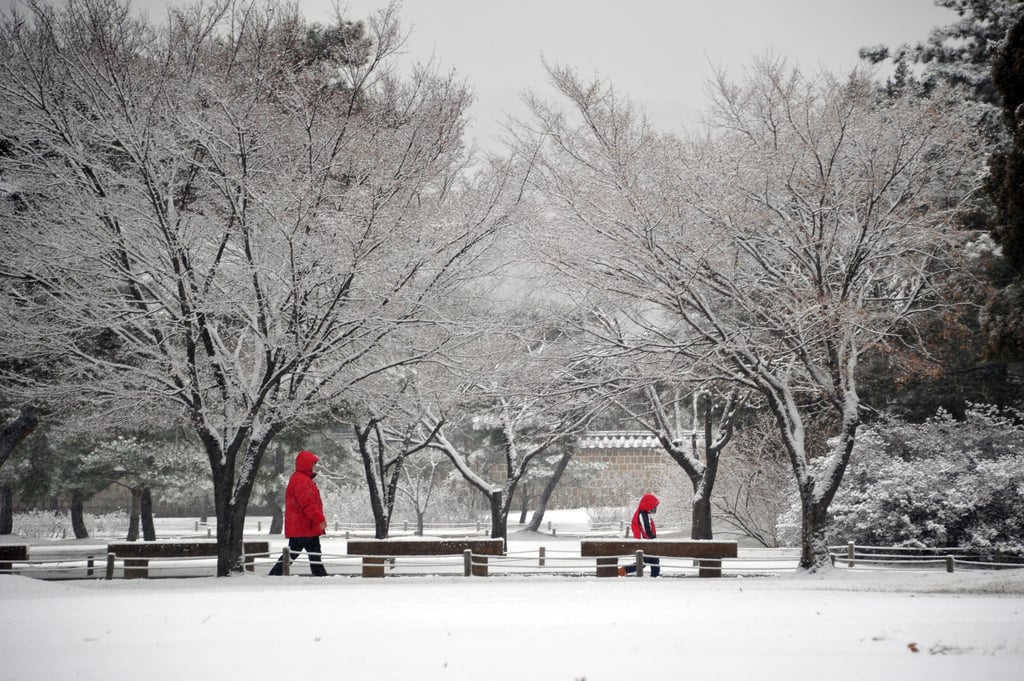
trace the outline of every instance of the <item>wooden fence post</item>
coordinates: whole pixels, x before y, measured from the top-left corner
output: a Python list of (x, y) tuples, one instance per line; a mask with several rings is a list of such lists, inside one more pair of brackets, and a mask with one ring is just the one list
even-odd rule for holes
[(855, 545), (852, 541), (848, 543), (847, 550), (848, 563), (847, 567), (851, 569), (854, 565), (855, 549)]
[(114, 565), (116, 554), (112, 552), (107, 552), (107, 558), (105, 578), (108, 580), (112, 580), (114, 571)]
[(953, 555), (948, 555), (945, 560), (946, 564), (946, 571), (949, 573), (953, 573), (955, 570), (955, 559)]
[(539, 567), (545, 567), (545, 560), (546, 552), (545, 547), (541, 546), (539, 549)]
[(643, 575), (644, 562), (643, 559), (644, 554), (642, 550), (637, 550), (635, 555), (636, 555), (635, 561), (636, 565), (636, 577), (642, 577)]
[(282, 576), (290, 576), (290, 563), (291, 565), (290, 547), (286, 547), (282, 549), (282, 555), (281, 559), (282, 565)]
[(471, 549), (465, 549), (463, 553), (464, 561), (464, 574), (466, 577), (470, 577), (472, 573), (472, 553)]

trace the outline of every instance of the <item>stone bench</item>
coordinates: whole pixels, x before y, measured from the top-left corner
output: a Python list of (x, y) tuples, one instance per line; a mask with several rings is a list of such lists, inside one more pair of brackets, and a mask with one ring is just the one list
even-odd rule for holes
[(626, 539), (590, 539), (581, 541), (581, 557), (596, 557), (597, 577), (617, 577), (619, 556), (635, 556), (638, 550), (645, 556), (650, 556), (678, 558), (691, 558), (697, 560), (699, 577), (721, 577), (721, 559), (738, 557), (738, 546), (736, 541), (657, 539), (648, 540)]
[(24, 562), (28, 561), (28, 545), (18, 544), (0, 544), (0, 574), (7, 574), (11, 573), (14, 562)]
[(465, 567), (465, 576), (488, 576), (488, 556), (500, 556), (505, 554), (504, 540), (500, 538), (492, 539), (472, 539), (446, 538), (438, 539), (417, 537), (396, 539), (349, 539), (347, 543), (347, 556), (362, 556), (362, 577), (384, 577), (386, 560), (401, 556), (422, 556), (465, 555), (468, 550), (472, 555), (472, 560), (467, 560)]
[[(153, 541), (112, 543), (107, 545), (108, 556), (107, 579), (113, 579), (113, 563), (109, 558), (110, 554), (124, 561), (124, 575), (126, 579), (149, 577), (148, 565), (150, 559), (186, 559), (218, 556), (216, 540), (198, 540), (182, 541)], [(254, 572), (255, 556), (269, 556), (269, 541), (244, 541), (245, 571)]]

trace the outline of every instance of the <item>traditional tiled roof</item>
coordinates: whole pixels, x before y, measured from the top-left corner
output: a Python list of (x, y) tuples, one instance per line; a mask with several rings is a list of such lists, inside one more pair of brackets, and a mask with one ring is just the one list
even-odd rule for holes
[(578, 441), (580, 449), (603, 448), (633, 448), (644, 449), (659, 448), (660, 444), (657, 438), (648, 432), (644, 431), (590, 431)]

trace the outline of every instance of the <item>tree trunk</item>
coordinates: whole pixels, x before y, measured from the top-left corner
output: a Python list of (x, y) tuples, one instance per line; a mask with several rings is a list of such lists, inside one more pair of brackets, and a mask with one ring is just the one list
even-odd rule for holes
[(147, 485), (140, 489), (140, 514), (144, 541), (156, 541), (156, 535), (153, 514), (153, 507), (151, 490)]
[(76, 539), (84, 539), (89, 537), (88, 531), (84, 519), (84, 497), (80, 489), (72, 489), (71, 494), (70, 516), (73, 532)]
[(828, 504), (810, 500), (811, 494), (805, 493), (802, 489), (801, 494), (802, 520), (801, 525), (801, 555), (799, 567), (813, 573), (825, 568), (832, 567), (826, 539), (827, 513)]
[(284, 516), (283, 507), (279, 501), (272, 506), (272, 516), (270, 525), (269, 534), (274, 535), (283, 534), (283, 528)]
[(126, 541), (136, 541), (139, 536), (139, 520), (141, 501), (140, 488), (133, 487), (131, 490), (131, 500), (129, 512), (129, 523)]
[(375, 539), (386, 539), (389, 535), (391, 518), (394, 502), (393, 496), (389, 501), (383, 477), (386, 473), (382, 466), (378, 466), (377, 459), (383, 457), (382, 451), (376, 454), (372, 451), (373, 447), (370, 443), (370, 437), (374, 432), (376, 421), (371, 420), (364, 430), (355, 425), (355, 433), (367, 483), (371, 510), (374, 520)]
[(491, 538), (501, 538), (507, 541), (507, 506), (502, 503), (503, 497), (501, 490), (492, 491), (488, 496), (491, 516)]
[[(285, 488), (281, 485), (277, 485), (268, 493), (267, 497), (268, 503), (272, 509), (272, 513), (269, 534), (274, 535), (279, 535), (283, 533), (284, 510), (283, 509)], [(284, 464), (284, 448), (279, 445), (275, 448), (272, 464), (272, 470), (279, 477), (283, 475), (285, 471)]]
[(520, 494), (521, 504), (520, 517), (519, 524), (521, 525), (525, 524), (529, 508), (529, 492), (528, 494), (529, 486), (525, 481), (521, 488), (521, 496)]
[(20, 442), (30, 435), (38, 424), (38, 418), (31, 406), (22, 407), (20, 415), (0, 432), (0, 467), (2, 467), (16, 447)]
[[(245, 460), (236, 479), (237, 452), (226, 452), (223, 458), (218, 454), (216, 442), (209, 437), (207, 445), (207, 453), (212, 466), (217, 535), (217, 576), (224, 577), (244, 573), (244, 529), (247, 510), (261, 459), (267, 446), (280, 431), (281, 427), (272, 427), (257, 440), (250, 439), (244, 454)], [(210, 452), (211, 442), (214, 452)], [(252, 438), (251, 430), (247, 433)]]
[(702, 540), (713, 539), (712, 518), (712, 506), (710, 497), (702, 494), (696, 489), (692, 505), (691, 526), (690, 538), (696, 540)]
[(230, 576), (232, 562), (231, 539), (232, 534), (229, 507), (231, 488), (231, 478), (229, 473), (224, 470), (229, 467), (215, 466), (214, 471), (213, 491), (214, 495), (215, 522), (217, 545), (217, 576)]
[(726, 434), (716, 442), (712, 440), (712, 403), (710, 399), (705, 399), (704, 428), (704, 442), (705, 468), (700, 478), (692, 478), (694, 483), (694, 496), (692, 512), (691, 539), (704, 540), (713, 540), (712, 492), (715, 486), (721, 451), (731, 438), (732, 420), (730, 406), (734, 403), (732, 397), (724, 410), (721, 427)]
[(574, 451), (572, 447), (567, 447), (565, 451), (557, 463), (552, 475), (547, 482), (539, 497), (532, 517), (526, 528), (529, 531), (538, 531), (546, 511), (547, 505), (550, 499), (558, 485), (563, 474), (574, 455)]
[(0, 535), (10, 535), (13, 531), (13, 486), (9, 483), (2, 483), (0, 486)]

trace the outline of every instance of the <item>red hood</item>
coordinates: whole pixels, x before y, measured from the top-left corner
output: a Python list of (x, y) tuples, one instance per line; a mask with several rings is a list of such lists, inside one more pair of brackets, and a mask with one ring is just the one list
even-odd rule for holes
[(310, 476), (312, 475), (314, 466), (320, 460), (312, 451), (303, 450), (298, 453), (295, 462), (295, 470)]
[(659, 500), (654, 494), (648, 493), (643, 495), (639, 503), (638, 508), (639, 510), (649, 512), (659, 505)]

